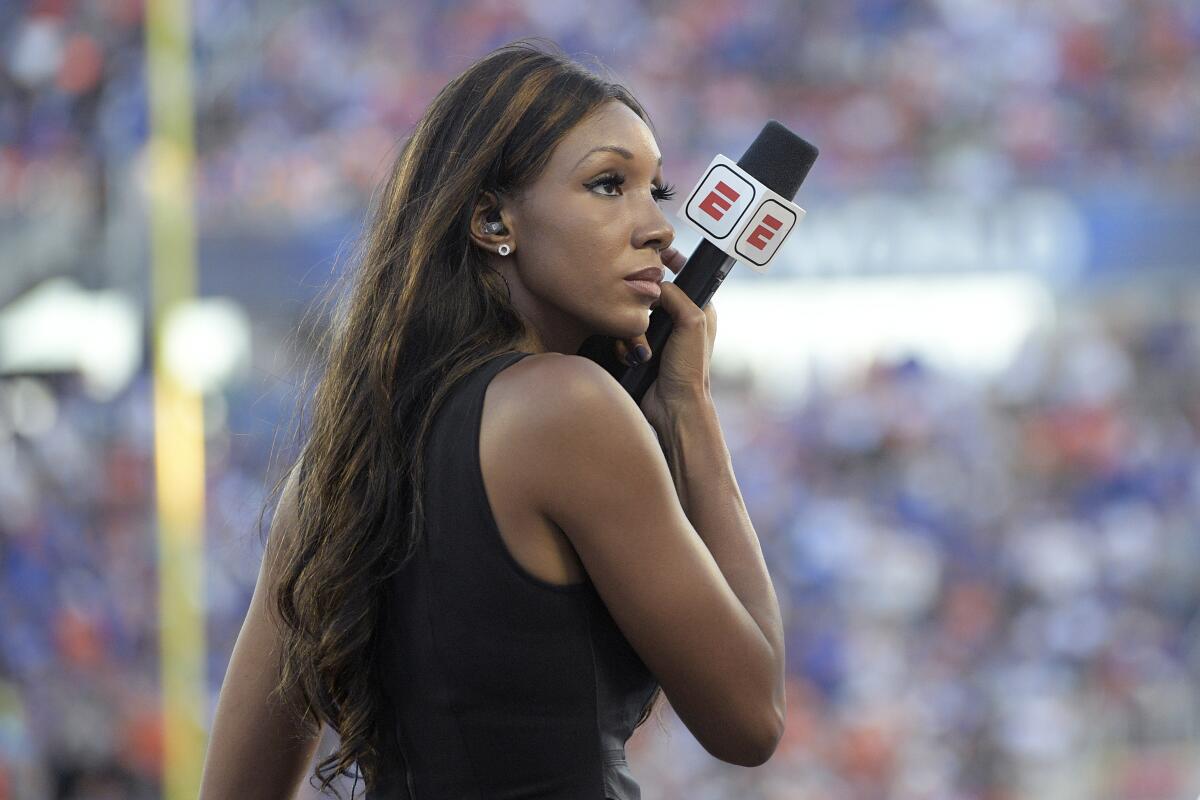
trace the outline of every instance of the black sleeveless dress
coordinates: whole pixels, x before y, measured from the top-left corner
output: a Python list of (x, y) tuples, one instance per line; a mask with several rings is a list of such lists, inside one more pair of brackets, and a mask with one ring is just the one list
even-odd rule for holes
[(466, 800), (534, 798), (561, 800), (639, 800), (641, 793), (626, 761), (625, 744), (658, 684), (617, 627), (590, 581), (563, 586), (545, 582), (523, 569), (504, 545), (485, 495), (479, 459), (479, 435), (484, 391), (495, 374), (530, 353), (508, 352), (491, 359), (455, 387), (436, 416), (428, 443), (425, 535), (416, 554), (392, 580), (386, 641), (387, 690), (392, 698), (396, 756), (377, 786), (367, 786), (370, 800)]

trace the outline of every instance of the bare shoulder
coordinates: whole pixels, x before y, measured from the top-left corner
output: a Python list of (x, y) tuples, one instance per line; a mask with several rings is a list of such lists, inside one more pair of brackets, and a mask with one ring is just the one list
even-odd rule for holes
[[(638, 405), (621, 384), (600, 365), (581, 355), (545, 353), (530, 355), (500, 372), (489, 387), (489, 408), (493, 409), (511, 464), (526, 467), (523, 471), (534, 479), (550, 474), (551, 482), (539, 481), (543, 490), (558, 493), (549, 488), (563, 468), (584, 457), (601, 468), (619, 469), (630, 448), (662, 456), (658, 436)], [(597, 449), (597, 438), (606, 446)], [(664, 475), (667, 463), (661, 462)], [(525, 497), (537, 496), (526, 491)]]
[(576, 427), (583, 417), (594, 420), (598, 414), (608, 423), (631, 425), (644, 429), (653, 438), (653, 429), (631, 396), (602, 366), (583, 356), (550, 352), (531, 355), (510, 366), (496, 376), (489, 391), (508, 420), (521, 422), (519, 433), (530, 434), (529, 425), (552, 431), (556, 425), (567, 423)]
[(511, 390), (537, 391), (539, 399), (549, 402), (570, 398), (579, 393), (587, 394), (617, 390), (623, 391), (617, 381), (600, 365), (583, 356), (551, 352), (532, 354), (505, 369), (496, 377), (495, 382), (511, 384)]
[(582, 356), (554, 353), (530, 355), (496, 375), (494, 390), (501, 434), (513, 473), (518, 476), (520, 494), (570, 537), (578, 536), (578, 530), (563, 526), (576, 513), (582, 512), (584, 474), (630, 487), (637, 483), (659, 487), (668, 492), (666, 513), (682, 515), (655, 432), (632, 397), (602, 366)]

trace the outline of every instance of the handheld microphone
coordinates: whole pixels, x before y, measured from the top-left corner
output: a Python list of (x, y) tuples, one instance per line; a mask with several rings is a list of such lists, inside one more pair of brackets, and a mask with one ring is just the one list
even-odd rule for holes
[[(774, 119), (769, 120), (736, 165), (725, 156), (717, 155), (678, 214), (704, 237), (672, 281), (699, 307), (703, 308), (725, 279), (736, 260), (741, 260), (757, 272), (764, 273), (773, 255), (805, 212), (791, 202), (820, 151)], [(578, 353), (602, 365), (639, 402), (658, 375), (659, 357), (674, 325), (668, 311), (660, 305), (651, 313), (646, 336), (653, 355), (647, 362), (632, 367), (620, 361), (615, 354), (615, 337), (594, 335), (585, 340)]]

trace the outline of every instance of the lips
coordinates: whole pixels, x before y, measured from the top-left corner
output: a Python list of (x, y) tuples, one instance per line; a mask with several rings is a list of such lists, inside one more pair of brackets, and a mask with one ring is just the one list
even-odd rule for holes
[(629, 275), (625, 276), (625, 280), (640, 280), (651, 281), (657, 283), (661, 283), (664, 277), (665, 271), (664, 267), (660, 266), (651, 266)]
[(627, 278), (625, 281), (633, 290), (644, 296), (647, 296), (658, 299), (661, 295), (661, 284), (651, 280), (635, 280)]

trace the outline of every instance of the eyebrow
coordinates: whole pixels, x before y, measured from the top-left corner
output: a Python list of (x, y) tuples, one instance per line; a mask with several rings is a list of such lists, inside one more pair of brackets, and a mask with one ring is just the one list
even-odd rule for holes
[[(603, 145), (594, 148), (587, 153), (577, 162), (576, 167), (592, 154), (601, 151), (613, 152), (621, 155), (628, 160), (634, 159), (634, 154), (628, 149), (618, 145)], [(662, 166), (662, 158), (660, 154), (656, 166)]]

